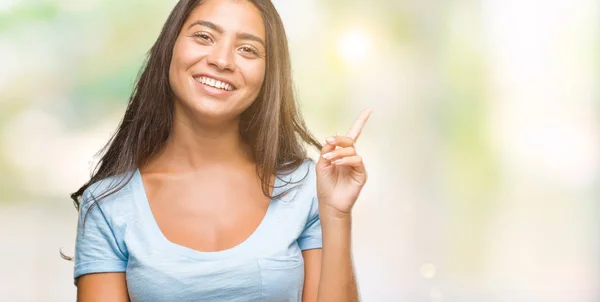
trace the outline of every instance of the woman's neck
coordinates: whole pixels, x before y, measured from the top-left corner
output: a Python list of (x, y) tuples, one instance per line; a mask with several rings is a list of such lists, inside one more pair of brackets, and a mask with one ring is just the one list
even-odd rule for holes
[(253, 162), (252, 153), (250, 148), (244, 141), (241, 136), (239, 129), (239, 121), (237, 120), (215, 126), (216, 125), (206, 126), (188, 122), (185, 118), (175, 118), (173, 123), (171, 135), (165, 144), (161, 153), (146, 166), (146, 170), (152, 170), (166, 172), (187, 172), (196, 171), (203, 166), (210, 165), (245, 165)]

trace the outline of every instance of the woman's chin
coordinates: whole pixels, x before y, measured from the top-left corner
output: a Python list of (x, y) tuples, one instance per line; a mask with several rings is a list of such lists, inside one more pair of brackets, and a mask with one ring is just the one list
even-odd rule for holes
[(189, 106), (185, 106), (191, 109), (191, 114), (197, 119), (213, 123), (220, 123), (225, 122), (232, 121), (238, 118), (241, 113), (241, 111), (237, 109), (230, 103), (216, 102), (212, 100), (205, 98), (198, 98)]

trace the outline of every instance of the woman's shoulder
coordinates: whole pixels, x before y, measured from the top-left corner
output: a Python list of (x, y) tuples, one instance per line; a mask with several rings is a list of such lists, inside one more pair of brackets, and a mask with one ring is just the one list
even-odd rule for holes
[(302, 183), (307, 181), (309, 182), (316, 177), (316, 170), (315, 172), (316, 163), (310, 158), (306, 158), (305, 160), (295, 167), (283, 169), (278, 173), (279, 178), (284, 180), (287, 182)]
[(80, 203), (80, 211), (88, 211), (94, 203), (105, 215), (121, 213), (127, 212), (127, 209), (131, 207), (133, 202), (134, 194), (135, 172), (112, 176), (100, 180), (91, 184), (83, 193)]
[(287, 191), (289, 192), (281, 199), (289, 201), (297, 198), (305, 199), (310, 199), (314, 196), (316, 196), (316, 172), (315, 170), (316, 164), (311, 158), (307, 158), (298, 166), (290, 170), (279, 173), (278, 177), (281, 185), (275, 190), (280, 192)]

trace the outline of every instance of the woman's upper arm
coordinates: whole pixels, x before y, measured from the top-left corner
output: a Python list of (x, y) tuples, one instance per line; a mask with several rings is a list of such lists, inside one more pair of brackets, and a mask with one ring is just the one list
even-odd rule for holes
[(113, 207), (119, 200), (102, 200), (95, 204), (90, 192), (86, 191), (80, 207), (75, 248), (74, 271), (74, 277), (76, 281), (78, 301), (128, 301), (128, 294), (125, 275), (128, 259), (128, 253), (123, 240), (123, 227), (116, 222)]
[(321, 265), (322, 253), (322, 249), (318, 248), (303, 251), (304, 265), (305, 275), (302, 300), (304, 302), (313, 302), (317, 300), (318, 288), (320, 279)]
[(92, 274), (81, 275), (77, 280), (77, 302), (83, 302), (109, 301), (118, 302), (128, 302), (129, 299), (126, 282), (125, 273), (96, 273)]

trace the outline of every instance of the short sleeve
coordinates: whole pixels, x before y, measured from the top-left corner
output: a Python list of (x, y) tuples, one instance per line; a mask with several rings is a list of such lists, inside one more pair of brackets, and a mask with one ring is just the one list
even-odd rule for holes
[(127, 257), (120, 248), (114, 231), (109, 222), (109, 220), (100, 206), (104, 201), (100, 201), (93, 206), (90, 206), (94, 203), (89, 194), (84, 193), (81, 204), (78, 221), (75, 248), (75, 265), (74, 272), (75, 284), (78, 277), (87, 274), (94, 273), (125, 272), (127, 265)]
[(312, 198), (311, 206), (306, 225), (303, 231), (298, 239), (298, 244), (301, 250), (306, 250), (311, 249), (322, 248), (322, 233), (318, 207), (318, 200), (316, 196)]

